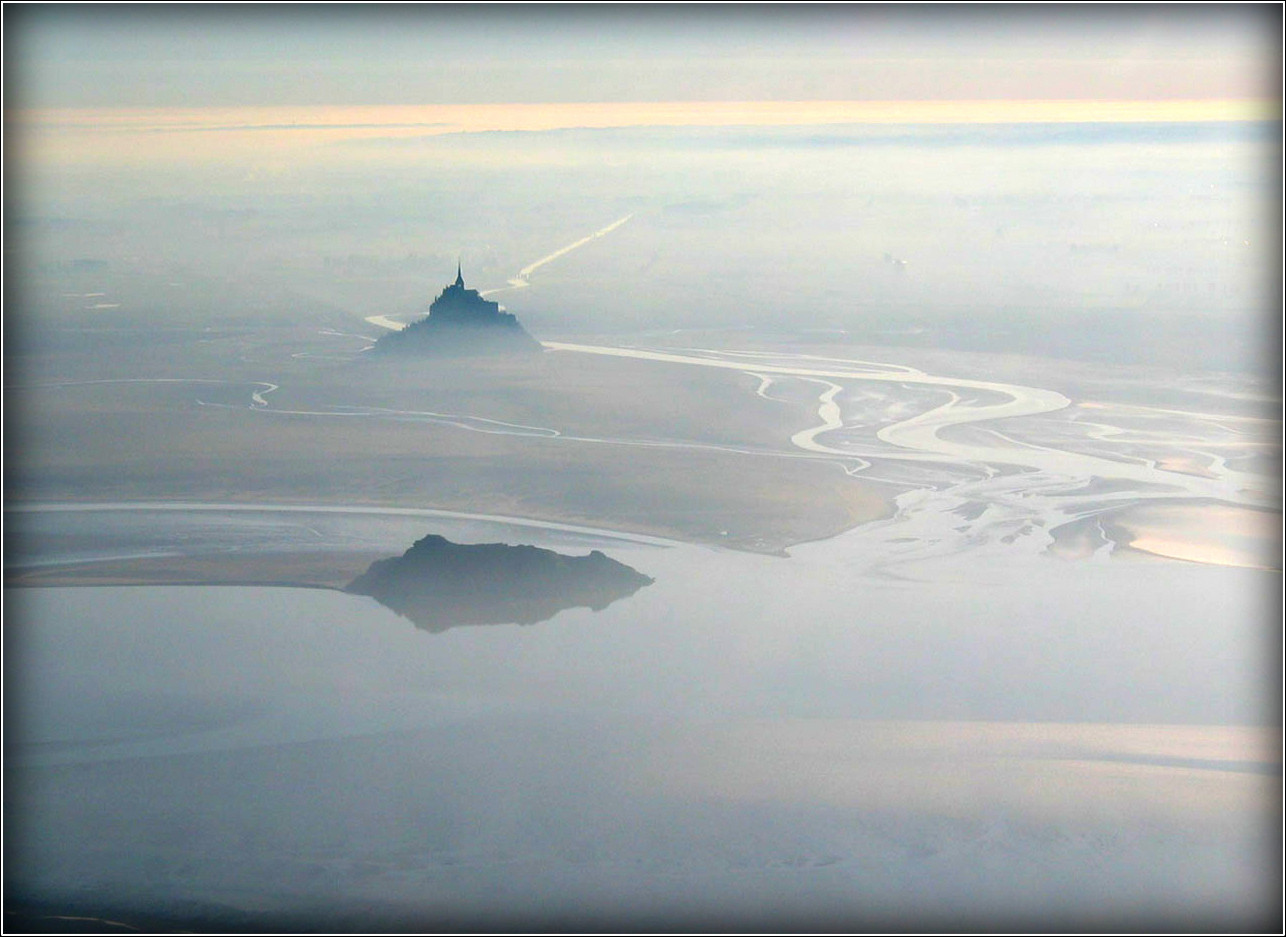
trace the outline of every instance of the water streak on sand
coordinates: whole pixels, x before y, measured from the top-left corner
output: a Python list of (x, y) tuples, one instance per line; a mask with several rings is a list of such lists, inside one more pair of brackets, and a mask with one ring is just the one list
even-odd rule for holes
[(847, 455), (840, 450), (817, 443), (815, 438), (822, 433), (842, 428), (843, 422), (839, 405), (834, 402), (835, 395), (844, 389), (839, 385), (821, 379), (808, 379), (824, 385), (828, 388), (818, 398), (818, 416), (822, 421), (820, 425), (799, 431), (791, 437), (791, 443), (802, 449), (830, 454)]
[(365, 317), (364, 321), (376, 326), (382, 328), (392, 331), (399, 331), (405, 328), (407, 324), (393, 320), (382, 315)]
[(276, 383), (260, 381), (245, 381), (185, 378), (134, 378), (132, 379), (104, 379), (100, 380), (51, 382), (28, 385), (34, 387), (79, 387), (99, 385), (154, 384), (234, 385), (247, 385), (263, 389), (252, 391), (250, 408), (263, 408), (268, 406), (265, 395), (280, 389)]
[(592, 233), (555, 251), (522, 268), (515, 277), (508, 280), (509, 286), (483, 291), (480, 295), (487, 296), (506, 291), (526, 288), (530, 285), (529, 278), (535, 270), (587, 244), (612, 232), (630, 220), (635, 215), (631, 213)]
[[(531, 263), (521, 269), (516, 276), (508, 280), (509, 286), (480, 291), (479, 295), (485, 297), (504, 292), (526, 288), (530, 285), (529, 277), (537, 269), (587, 244), (612, 232), (630, 220), (635, 215), (631, 213), (606, 226)], [(382, 315), (377, 315), (364, 318), (367, 323), (392, 331), (400, 331), (408, 325)]]

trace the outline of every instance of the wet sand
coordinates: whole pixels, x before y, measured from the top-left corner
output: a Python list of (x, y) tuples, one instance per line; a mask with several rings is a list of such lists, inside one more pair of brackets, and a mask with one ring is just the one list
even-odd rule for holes
[(169, 557), (152, 557), (52, 565), (35, 569), (6, 570), (5, 587), (145, 585), (265, 585), (310, 588), (341, 588), (363, 572), (376, 560), (387, 558), (388, 553), (366, 552), (313, 552)]

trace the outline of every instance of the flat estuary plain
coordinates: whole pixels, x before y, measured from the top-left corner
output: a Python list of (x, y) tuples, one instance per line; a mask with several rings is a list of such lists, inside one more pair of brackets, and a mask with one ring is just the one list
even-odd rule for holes
[(547, 342), (545, 354), (510, 361), (380, 362), (363, 358), (364, 336), (332, 329), (213, 336), (191, 346), (148, 346), (124, 358), (63, 350), (16, 369), (42, 378), (12, 385), (23, 452), (9, 474), (9, 503), (194, 501), (439, 509), (576, 524), (774, 553), (892, 515), (913, 524), (947, 518), (935, 540), (1022, 537), (1030, 548), (1076, 553), (1133, 548), (1187, 559), (1208, 554), (1239, 565), (1272, 566), (1280, 548), (1280, 427), (1270, 392), (1249, 378), (1213, 374), (1200, 381), (1162, 371), (1124, 379), (1110, 368), (1034, 359), (850, 346), (746, 342), (743, 335), (666, 334)]
[[(126, 361), (64, 352), (19, 370), (42, 378), (15, 386), (24, 445), (6, 505), (6, 675), (14, 700), (7, 773), (10, 904), (33, 916), (75, 915), (188, 927), (414, 929), (431, 924), (762, 928), (1262, 929), (1278, 912), (1281, 748), (1276, 598), (1280, 590), (1279, 426), (1269, 394), (1248, 377), (1119, 374), (1108, 366), (707, 334), (566, 337), (530, 360), (374, 367), (359, 328), (218, 336), (175, 357), (147, 348)], [(397, 554), (429, 531), (459, 542), (529, 543), (573, 554), (598, 548), (656, 581), (604, 610), (570, 609), (539, 625), (466, 627), (428, 634), (369, 599), (336, 591), (374, 559)]]

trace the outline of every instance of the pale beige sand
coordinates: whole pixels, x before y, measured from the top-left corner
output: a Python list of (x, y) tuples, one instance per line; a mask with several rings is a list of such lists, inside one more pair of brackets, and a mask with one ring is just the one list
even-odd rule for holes
[(1133, 550), (1176, 559), (1217, 565), (1264, 569), (1280, 569), (1282, 550), (1282, 514), (1278, 512), (1229, 505), (1205, 503), (1179, 504), (1138, 504), (1112, 516), (1111, 525), (1124, 531), (1127, 538), (1124, 545)]

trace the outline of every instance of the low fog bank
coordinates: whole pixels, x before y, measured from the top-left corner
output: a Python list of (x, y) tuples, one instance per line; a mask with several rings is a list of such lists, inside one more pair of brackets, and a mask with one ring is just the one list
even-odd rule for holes
[[(10, 322), (32, 338), (46, 325), (64, 340), (86, 330), (189, 328), (282, 323), (352, 326), (371, 314), (406, 319), (422, 312), (462, 260), (468, 285), (489, 291), (535, 334), (721, 328), (814, 332), (871, 343), (1026, 353), (1121, 363), (1248, 371), (1272, 370), (1280, 289), (1274, 281), (1280, 239), (1271, 209), (1278, 199), (1280, 152), (1266, 124), (1048, 125), (960, 127), (648, 129), (457, 134), (330, 142), (305, 148), (282, 162), (246, 153), (224, 164), (171, 162), (128, 170), (105, 163), (20, 168), (23, 191), (9, 197)], [(507, 284), (521, 268), (627, 215), (630, 222), (536, 270), (521, 290)]]

